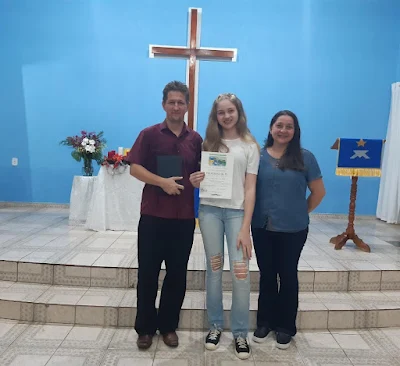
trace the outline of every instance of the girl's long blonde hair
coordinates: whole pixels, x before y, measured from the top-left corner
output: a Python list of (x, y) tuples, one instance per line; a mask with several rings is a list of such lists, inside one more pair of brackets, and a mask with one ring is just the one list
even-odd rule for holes
[(259, 147), (259, 146), (249, 129), (247, 125), (247, 119), (241, 100), (235, 95), (231, 93), (223, 93), (216, 98), (213, 104), (209, 117), (205, 139), (203, 143), (203, 151), (220, 152), (229, 152), (229, 148), (222, 142), (222, 136), (223, 130), (217, 119), (217, 113), (218, 103), (224, 100), (228, 100), (234, 104), (238, 112), (238, 121), (236, 125), (237, 131), (241, 139), (247, 142), (254, 142)]

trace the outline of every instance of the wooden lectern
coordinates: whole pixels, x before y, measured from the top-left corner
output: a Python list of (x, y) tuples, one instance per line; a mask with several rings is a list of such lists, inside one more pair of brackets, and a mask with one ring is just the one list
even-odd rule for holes
[[(330, 238), (330, 243), (335, 244), (335, 250), (340, 250), (346, 244), (347, 240), (353, 240), (354, 244), (361, 250), (365, 252), (371, 252), (369, 245), (364, 242), (361, 238), (359, 238), (355, 232), (354, 226), (355, 212), (357, 192), (357, 188), (358, 176), (352, 176), (351, 179), (352, 180), (350, 192), (350, 199), (348, 220), (348, 224), (345, 232), (334, 237)], [(331, 149), (338, 150), (339, 146), (339, 140), (338, 138), (332, 146)]]

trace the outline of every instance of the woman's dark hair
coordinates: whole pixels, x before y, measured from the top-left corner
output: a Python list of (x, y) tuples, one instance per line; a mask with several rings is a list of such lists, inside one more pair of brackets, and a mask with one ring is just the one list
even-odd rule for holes
[[(278, 167), (282, 170), (288, 169), (302, 171), (304, 170), (304, 163), (303, 156), (301, 150), (301, 145), (300, 141), (301, 133), (299, 124), (297, 116), (292, 112), (288, 110), (283, 110), (276, 113), (273, 117), (270, 124), (270, 130), (280, 116), (289, 116), (293, 119), (294, 125), (294, 134), (292, 140), (289, 142), (285, 152), (279, 161)], [(272, 146), (274, 141), (270, 131), (265, 141), (264, 148), (265, 149)]]

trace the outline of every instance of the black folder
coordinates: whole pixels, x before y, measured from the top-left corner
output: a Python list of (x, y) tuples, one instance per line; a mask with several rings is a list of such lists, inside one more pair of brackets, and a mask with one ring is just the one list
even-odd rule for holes
[[(157, 157), (157, 170), (156, 174), (164, 178), (177, 177), (182, 177), (183, 171), (183, 160), (182, 156), (178, 155), (161, 155)], [(182, 181), (175, 181), (179, 184), (182, 184)], [(161, 188), (159, 190), (166, 194)]]

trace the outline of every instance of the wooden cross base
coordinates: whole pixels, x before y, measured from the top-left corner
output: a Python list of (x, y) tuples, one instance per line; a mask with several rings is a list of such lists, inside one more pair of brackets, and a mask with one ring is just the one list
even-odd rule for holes
[(354, 228), (355, 211), (355, 207), (357, 191), (357, 185), (358, 177), (353, 175), (352, 180), (350, 195), (350, 200), (348, 221), (348, 225), (346, 231), (341, 234), (331, 238), (329, 243), (335, 244), (335, 250), (340, 250), (346, 244), (347, 240), (352, 240), (359, 249), (365, 252), (371, 252), (370, 247), (359, 238), (356, 234)]
[(335, 244), (335, 250), (340, 250), (346, 244), (347, 240), (352, 240), (359, 249), (365, 252), (369, 252), (371, 251), (369, 246), (360, 238), (355, 233), (349, 234), (345, 232), (341, 234), (331, 238), (329, 243)]

